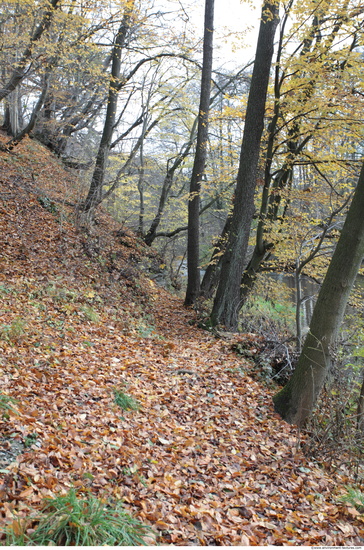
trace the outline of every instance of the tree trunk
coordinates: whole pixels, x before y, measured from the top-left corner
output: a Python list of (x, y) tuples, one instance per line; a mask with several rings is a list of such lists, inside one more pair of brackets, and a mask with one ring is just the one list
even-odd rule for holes
[(310, 414), (316, 402), (330, 367), (330, 358), (343, 317), (348, 298), (364, 256), (364, 163), (363, 165), (357, 187), (338, 242), (323, 283), (314, 309), (309, 332), (307, 336), (296, 368), (291, 378), (285, 387), (276, 394), (273, 399), (276, 411), (289, 423), (301, 426)]
[(362, 433), (363, 433), (364, 429), (364, 377), (361, 386), (360, 393), (357, 406), (357, 430)]
[[(282, 104), (281, 91), (286, 75), (286, 69), (281, 72), (281, 59), (285, 32), (285, 28), (293, 1), (291, 0), (285, 8), (285, 13), (280, 26), (280, 34), (275, 67), (274, 98), (275, 99), (273, 116), (268, 128), (267, 151), (265, 162), (264, 180), (258, 225), (256, 232), (256, 243), (250, 260), (242, 275), (241, 294), (241, 306), (245, 303), (255, 282), (257, 274), (260, 270), (262, 265), (270, 256), (270, 252), (275, 243), (265, 239), (266, 233), (266, 221), (276, 222), (278, 218), (282, 189), (290, 189), (292, 182), (294, 161), (304, 149), (313, 136), (313, 132), (307, 135), (301, 135), (302, 117), (298, 116), (294, 121), (292, 127), (288, 128), (287, 151), (286, 159), (274, 178), (272, 178), (271, 169), (278, 134), (277, 125), (281, 115)], [(312, 54), (322, 50), (322, 43), (317, 37), (320, 33), (317, 16), (314, 15), (311, 29), (308, 37), (303, 40), (299, 58), (303, 58), (312, 49)], [(334, 39), (344, 20), (342, 17), (334, 28), (325, 45), (325, 51), (329, 50)], [(315, 88), (313, 80), (310, 84), (310, 91), (301, 102), (301, 107), (310, 100)], [(280, 217), (284, 218), (287, 207), (287, 203)], [(317, 120), (316, 127), (321, 123)], [(313, 42), (316, 36), (317, 42)]]
[(213, 50), (214, 0), (205, 0), (205, 13), (202, 72), (198, 124), (196, 148), (194, 162), (190, 184), (190, 190), (188, 208), (187, 262), (188, 277), (185, 301), (186, 306), (193, 304), (199, 296), (200, 288), (199, 247), (199, 225), (200, 195), (201, 183), (205, 168), (207, 150), (208, 132), (208, 119), (210, 102)]
[(50, 75), (50, 71), (47, 70), (44, 77), (44, 80), (41, 94), (34, 108), (28, 123), (24, 129), (20, 131), (7, 143), (7, 147), (11, 148), (15, 146), (23, 140), (25, 136), (31, 133), (36, 123), (40, 110), (41, 110), (48, 91), (48, 86)]
[(256, 55), (248, 100), (243, 138), (231, 225), (226, 249), (222, 261), (219, 283), (211, 315), (211, 320), (214, 325), (222, 324), (231, 330), (236, 330), (238, 325), (238, 315), (241, 307), (240, 294), (241, 278), (244, 266), (254, 208), (254, 195), (256, 183), (256, 176), (260, 150), (260, 143), (264, 125), (265, 105), (273, 51), (275, 31), (278, 23), (278, 3), (272, 3), (268, 1), (264, 2), (257, 46)]
[(0, 101), (11, 93), (23, 79), (27, 73), (27, 64), (32, 54), (34, 45), (41, 37), (46, 30), (50, 27), (54, 11), (60, 1), (61, 0), (50, 0), (48, 9), (46, 11), (40, 23), (36, 28), (30, 40), (28, 45), (23, 54), (6, 85), (0, 89)]
[[(196, 133), (199, 117), (197, 116), (193, 124), (188, 141), (183, 146), (170, 167), (167, 162), (167, 172), (163, 184), (158, 207), (157, 212), (144, 239), (145, 243), (149, 246), (151, 246), (157, 236), (166, 236), (170, 237), (176, 234), (173, 230), (171, 233), (156, 233), (162, 217), (169, 193), (173, 183), (174, 173), (189, 153), (194, 141), (196, 138)], [(219, 97), (234, 79), (239, 77), (247, 67), (244, 67), (235, 77), (228, 79), (224, 85), (220, 87), (213, 97), (210, 100), (210, 108), (215, 99)], [(187, 230), (187, 227), (177, 229), (177, 233)]]
[(107, 108), (103, 131), (96, 159), (96, 162), (88, 194), (82, 208), (83, 212), (88, 213), (93, 212), (96, 207), (101, 203), (105, 171), (109, 153), (116, 117), (118, 92), (120, 87), (121, 59), (121, 53), (125, 43), (130, 26), (130, 21), (134, 3), (129, 3), (116, 37), (112, 55), (112, 67), (109, 88)]
[(231, 215), (229, 214), (228, 216), (221, 234), (215, 245), (210, 261), (206, 269), (201, 285), (201, 290), (200, 294), (206, 299), (211, 298), (218, 283), (219, 276), (221, 269), (221, 265), (223, 253), (226, 247), (226, 243), (230, 229), (231, 223)]

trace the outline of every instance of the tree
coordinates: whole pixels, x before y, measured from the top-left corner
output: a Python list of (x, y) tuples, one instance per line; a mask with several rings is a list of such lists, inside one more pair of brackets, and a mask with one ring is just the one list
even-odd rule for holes
[[(196, 130), (198, 119), (196, 118), (193, 124), (188, 141), (184, 143), (177, 155), (174, 159), (169, 159), (167, 162), (166, 172), (160, 194), (157, 211), (147, 232), (144, 239), (145, 243), (149, 246), (153, 243), (157, 235), (157, 230), (161, 220), (162, 216), (173, 182), (174, 175), (176, 171), (181, 165), (190, 152), (196, 136)], [(183, 230), (187, 230), (186, 226)]]
[(34, 46), (40, 39), (44, 33), (48, 30), (51, 24), (54, 11), (61, 0), (50, 0), (40, 23), (38, 24), (29, 40), (28, 44), (19, 60), (18, 60), (8, 81), (0, 90), (0, 101), (6, 97), (15, 90), (19, 83), (23, 80), (27, 73), (29, 63), (33, 52)]
[(256, 179), (260, 150), (260, 143), (264, 125), (265, 106), (273, 52), (275, 31), (278, 23), (278, 3), (270, 2), (266, 0), (263, 5), (256, 55), (247, 105), (243, 138), (234, 201), (234, 205), (226, 247), (223, 257), (218, 287), (211, 315), (212, 324), (224, 324), (228, 329), (236, 330), (238, 323), (238, 314), (241, 307), (240, 298), (240, 286), (254, 210), (254, 195), (256, 184)]
[(273, 398), (275, 409), (287, 422), (301, 426), (310, 414), (316, 402), (330, 368), (332, 354), (343, 317), (350, 292), (364, 257), (364, 162), (363, 164), (357, 186), (338, 242), (323, 283), (315, 306), (309, 332), (306, 337), (297, 366), (289, 382)]
[(204, 172), (207, 152), (208, 132), (208, 122), (210, 101), (213, 49), (214, 0), (205, 0), (205, 11), (202, 72), (197, 135), (196, 149), (190, 184), (190, 189), (188, 207), (187, 263), (188, 273), (188, 278), (185, 305), (192, 305), (198, 297), (200, 289), (199, 248), (199, 222), (200, 200), (201, 183)]
[[(328, 13), (323, 3), (308, 1), (294, 5), (293, 1), (287, 2), (281, 22), (275, 69), (273, 92), (267, 103), (266, 116), (269, 121), (262, 146), (262, 168), (259, 180), (262, 184), (259, 212), (255, 217), (255, 245), (243, 273), (240, 298), (242, 305), (248, 297), (258, 273), (272, 254), (282, 236), (282, 226), (287, 223), (294, 227), (288, 211), (292, 189), (298, 185), (300, 166), (304, 163), (306, 167), (311, 166), (310, 188), (318, 175), (322, 182), (326, 179), (330, 168), (341, 169), (344, 156), (349, 160), (348, 143), (345, 147), (327, 137), (332, 135), (334, 126), (340, 128), (341, 138), (345, 127), (345, 135), (353, 138), (361, 123), (361, 117), (357, 116), (358, 104), (352, 93), (352, 73), (360, 68), (355, 50), (359, 43), (360, 13), (345, 1), (336, 1)], [(206, 270), (201, 287), (204, 296), (211, 296), (217, 283), (231, 219), (228, 219), (221, 238), (215, 247), (211, 261)], [(285, 37), (288, 17), (291, 21), (288, 37)], [(311, 14), (302, 22), (302, 12)], [(341, 109), (336, 108), (339, 96)], [(325, 155), (325, 164), (323, 168), (322, 161)], [(348, 66), (351, 74), (348, 80)], [(339, 150), (345, 154), (338, 155)]]
[[(177, 154), (167, 160), (166, 173), (163, 181), (156, 213), (146, 234), (144, 240), (149, 247), (157, 237), (171, 237), (179, 233), (187, 231), (188, 225), (179, 226), (173, 230), (167, 231), (157, 232), (159, 226), (174, 182), (174, 177), (178, 169), (180, 169), (185, 161), (188, 157), (197, 137), (197, 127), (199, 118), (197, 114), (192, 123), (184, 122), (182, 123), (189, 128), (189, 134), (184, 143), (179, 148)], [(217, 84), (216, 79), (214, 79), (215, 92), (211, 98), (209, 110), (210, 114), (216, 103), (218, 104), (220, 113), (222, 103), (225, 98), (224, 93), (229, 98), (236, 86), (242, 82), (245, 84), (246, 77), (245, 72), (250, 64), (249, 64), (236, 73), (225, 75), (223, 82)], [(207, 205), (200, 205), (200, 214), (207, 210), (208, 204), (211, 204), (211, 197), (209, 196)], [(224, 191), (232, 186), (231, 184), (226, 185), (225, 178), (223, 184)], [(210, 153), (211, 151), (211, 131), (210, 133)], [(215, 202), (220, 198), (215, 194)], [(211, 128), (211, 119), (209, 122), (209, 128)], [(178, 111), (183, 111), (179, 106)], [(221, 115), (218, 122), (221, 123)], [(240, 123), (240, 112), (239, 114), (239, 125)]]
[(96, 159), (96, 162), (88, 194), (83, 207), (83, 211), (87, 213), (92, 212), (97, 205), (102, 201), (102, 195), (104, 178), (106, 165), (110, 149), (117, 111), (117, 100), (120, 87), (121, 59), (121, 53), (126, 41), (130, 26), (132, 14), (134, 7), (134, 2), (129, 2), (125, 8), (125, 13), (115, 39), (112, 54), (112, 65), (109, 86), (107, 108), (103, 131)]

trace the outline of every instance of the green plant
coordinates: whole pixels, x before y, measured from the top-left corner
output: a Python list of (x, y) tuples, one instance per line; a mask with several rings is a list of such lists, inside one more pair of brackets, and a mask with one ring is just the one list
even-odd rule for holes
[(18, 402), (17, 401), (17, 400), (9, 396), (0, 393), (0, 411), (3, 417), (4, 418), (8, 418), (10, 412), (15, 413), (13, 414), (18, 414), (18, 412), (15, 407)]
[(44, 293), (50, 297), (51, 297), (54, 302), (58, 302), (65, 303), (74, 302), (78, 298), (78, 294), (76, 291), (63, 287), (58, 286), (57, 282), (53, 281), (45, 288)]
[(1, 297), (3, 295), (9, 294), (13, 291), (11, 289), (3, 284), (0, 284), (0, 293)]
[[(145, 525), (125, 512), (121, 503), (109, 504), (90, 495), (84, 498), (79, 498), (75, 490), (71, 489), (67, 494), (50, 499), (46, 499), (44, 508), (39, 516), (26, 520), (22, 523), (7, 529), (7, 545), (47, 546), (51, 545), (66, 546), (138, 546), (147, 544), (143, 537), (152, 534), (151, 528)], [(26, 531), (30, 524), (34, 525), (33, 529)]]
[(99, 316), (98, 314), (92, 307), (88, 306), (83, 306), (82, 309), (82, 311), (85, 316), (89, 321), (97, 323), (99, 320)]
[(139, 410), (140, 406), (139, 404), (133, 397), (129, 396), (121, 391), (117, 389), (114, 389), (114, 402), (122, 409), (126, 411), (129, 410)]
[(356, 508), (360, 513), (364, 513), (364, 493), (359, 490), (352, 487), (346, 487), (347, 491), (347, 493), (341, 497), (340, 501), (351, 504), (354, 508)]
[(41, 196), (37, 199), (40, 205), (46, 210), (51, 213), (56, 214), (58, 211), (56, 206), (54, 202), (45, 195), (43, 196)]
[(283, 331), (295, 334), (295, 306), (292, 300), (292, 290), (283, 282), (277, 285), (277, 280), (265, 274), (259, 274), (253, 289), (245, 303), (241, 312), (242, 332), (258, 332), (269, 336), (273, 333), (279, 333)]
[(17, 341), (24, 333), (26, 324), (24, 320), (18, 317), (10, 323), (12, 324), (6, 325), (2, 325), (0, 328), (0, 334), (3, 339), (9, 341)]
[(83, 344), (84, 346), (88, 347), (92, 347), (94, 344), (92, 342), (85, 340), (84, 339)]
[(28, 434), (24, 439), (24, 444), (25, 448), (28, 448), (35, 444), (38, 438), (38, 434), (36, 433), (30, 433), (32, 434)]
[(147, 338), (151, 336), (155, 331), (155, 328), (151, 325), (147, 324), (149, 323), (142, 320), (140, 320), (137, 326), (137, 330), (139, 334), (142, 338)]

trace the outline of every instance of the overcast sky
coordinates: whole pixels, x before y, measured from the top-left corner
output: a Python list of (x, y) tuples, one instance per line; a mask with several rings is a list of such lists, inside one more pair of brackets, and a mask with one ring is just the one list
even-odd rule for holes
[[(215, 23), (214, 27), (215, 65), (223, 60), (227, 65), (240, 66), (254, 57), (258, 32), (261, 9), (261, 0), (252, 0), (251, 2), (236, 0), (215, 0)], [(196, 31), (200, 33), (202, 39), (203, 25), (203, 16), (204, 2), (201, 2), (201, 11), (197, 20), (202, 29)]]

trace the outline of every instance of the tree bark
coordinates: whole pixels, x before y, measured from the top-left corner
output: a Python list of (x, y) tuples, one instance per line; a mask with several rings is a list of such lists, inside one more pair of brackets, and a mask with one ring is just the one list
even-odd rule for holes
[(206, 269), (202, 280), (200, 293), (203, 298), (208, 299), (212, 297), (218, 282), (223, 254), (226, 248), (226, 244), (231, 224), (231, 215), (229, 214), (228, 216), (221, 234), (216, 243), (209, 263)]
[(126, 39), (130, 26), (131, 15), (135, 4), (132, 1), (126, 9), (124, 16), (116, 37), (112, 55), (112, 64), (109, 88), (107, 108), (103, 131), (98, 151), (94, 170), (88, 194), (82, 208), (83, 213), (89, 213), (95, 209), (101, 202), (106, 165), (108, 158), (116, 117), (118, 93), (120, 88), (121, 58), (121, 53), (126, 41)]
[(274, 36), (278, 21), (278, 4), (266, 0), (263, 6), (254, 67), (248, 100), (243, 138), (231, 225), (226, 249), (223, 257), (218, 287), (211, 315), (212, 325), (223, 324), (230, 330), (237, 330), (238, 322), (238, 315), (241, 307), (240, 294), (241, 278), (244, 266), (251, 224), (254, 212), (254, 195), (256, 183), (256, 176), (260, 150), (260, 145), (264, 124), (265, 105), (274, 45)]
[(190, 185), (188, 208), (187, 258), (187, 266), (188, 274), (187, 287), (185, 301), (186, 306), (193, 305), (199, 295), (200, 289), (199, 246), (199, 221), (201, 181), (205, 170), (208, 136), (208, 121), (210, 101), (213, 51), (214, 0), (205, 0), (205, 13), (204, 32), (202, 73), (197, 136), (196, 149)]
[(285, 387), (276, 394), (273, 399), (276, 411), (289, 423), (301, 426), (310, 414), (316, 402), (330, 367), (332, 350), (343, 318), (346, 305), (357, 274), (364, 257), (364, 163), (358, 182), (341, 234), (319, 294), (314, 310), (308, 335), (305, 340), (297, 366), (291, 378)]
[(357, 430), (362, 433), (364, 430), (364, 377), (361, 386), (360, 393), (357, 406)]
[(13, 72), (8, 82), (0, 91), (0, 101), (10, 94), (18, 85), (23, 79), (27, 73), (26, 66), (32, 54), (34, 44), (40, 39), (43, 34), (50, 26), (54, 10), (61, 0), (50, 0), (49, 7), (46, 11), (40, 23), (36, 28), (29, 42), (29, 44), (17, 64), (17, 68)]

